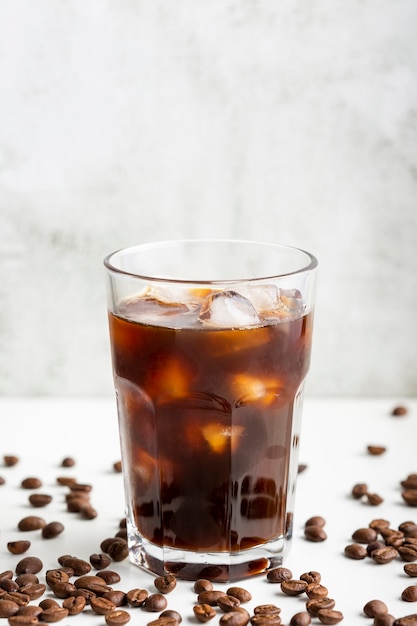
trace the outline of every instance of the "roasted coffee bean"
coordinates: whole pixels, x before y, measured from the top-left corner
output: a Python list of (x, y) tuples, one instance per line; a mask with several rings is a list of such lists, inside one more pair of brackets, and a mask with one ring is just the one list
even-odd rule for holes
[(5, 480), (3, 476), (0, 476), (0, 486), (4, 485), (6, 481)]
[(91, 520), (96, 518), (98, 514), (97, 510), (92, 506), (89, 504), (84, 504), (84, 505), (80, 507), (80, 514), (81, 518), (87, 520)]
[(304, 535), (307, 540), (313, 542), (321, 542), (327, 540), (327, 535), (325, 531), (322, 526), (314, 525), (310, 525), (305, 527), (304, 531)]
[(7, 548), (9, 552), (13, 554), (18, 555), (25, 553), (30, 547), (31, 546), (31, 542), (30, 541), (22, 540), (18, 540), (16, 541), (11, 541), (7, 543)]
[(11, 467), (15, 465), (19, 462), (19, 457), (14, 455), (4, 455), (3, 457), (4, 465), (7, 467)]
[(281, 626), (281, 618), (279, 614), (256, 614), (250, 617), (250, 621), (253, 626)]
[(127, 541), (121, 538), (113, 537), (111, 541), (107, 545), (105, 550), (102, 543), (101, 549), (111, 557), (113, 561), (119, 562), (125, 559), (128, 555), (128, 546)]
[(393, 625), (395, 621), (395, 617), (390, 614), (386, 613), (386, 614), (377, 615), (374, 619), (373, 624), (375, 626), (393, 626)]
[(313, 583), (320, 583), (321, 581), (321, 575), (319, 572), (315, 571), (304, 572), (300, 577), (300, 580), (302, 580), (308, 583), (308, 584)]
[(102, 597), (95, 597), (97, 598), (92, 598), (90, 604), (91, 608), (96, 614), (101, 615), (105, 615), (105, 614), (115, 610), (117, 607), (112, 601)]
[(378, 506), (383, 503), (383, 499), (379, 494), (375, 493), (367, 493), (365, 497), (366, 497), (368, 503), (372, 506)]
[(381, 455), (386, 452), (386, 448), (385, 446), (375, 445), (368, 445), (367, 448), (368, 454), (376, 456)]
[(75, 461), (73, 457), (66, 457), (62, 460), (61, 465), (63, 467), (72, 467), (75, 465)]
[(36, 508), (39, 508), (47, 506), (52, 500), (52, 496), (45, 494), (35, 493), (30, 495), (28, 499), (31, 505)]
[(26, 585), (31, 584), (37, 584), (39, 583), (39, 579), (37, 575), (32, 573), (24, 573), (19, 575), (15, 577), (15, 582), (19, 587), (20, 588)]
[(305, 590), (306, 595), (311, 599), (320, 599), (328, 596), (328, 588), (323, 585), (319, 583), (309, 583)]
[(232, 596), (236, 598), (242, 603), (246, 603), (252, 600), (252, 596), (250, 592), (242, 587), (232, 586), (233, 587), (229, 587), (226, 591), (227, 595)]
[(122, 626), (130, 621), (130, 614), (126, 611), (117, 609), (104, 616), (107, 626)]
[(126, 605), (127, 603), (126, 598), (126, 594), (124, 591), (120, 590), (116, 590), (112, 589), (113, 590), (107, 591), (105, 592), (102, 597), (103, 597), (110, 600), (114, 603), (116, 607), (120, 607)]
[(172, 618), (177, 622), (175, 623), (180, 624), (182, 621), (182, 617), (180, 613), (172, 609), (165, 609), (160, 615), (160, 617), (168, 617)]
[(65, 599), (75, 594), (77, 589), (73, 583), (67, 582), (57, 582), (52, 588), (52, 592), (56, 597), (61, 599)]
[(33, 531), (42, 529), (46, 524), (45, 520), (37, 516), (28, 516), (20, 520), (18, 524), (18, 529), (25, 532), (28, 531)]
[(28, 595), (31, 601), (40, 598), (45, 593), (46, 589), (46, 585), (39, 583), (35, 584), (28, 584), (20, 588), (20, 592)]
[(417, 533), (417, 525), (415, 522), (411, 521), (405, 521), (399, 525), (399, 530), (403, 532), (404, 532), (405, 536), (413, 536), (414, 533)]
[(245, 626), (249, 623), (250, 619), (249, 613), (243, 609), (239, 611), (231, 611), (223, 614), (220, 618), (219, 622), (220, 626)]
[(82, 559), (72, 556), (68, 555), (64, 555), (58, 558), (58, 562), (63, 566), (72, 568), (75, 576), (81, 576), (87, 574), (91, 571), (91, 567), (90, 563)]
[(90, 589), (92, 586), (97, 585), (103, 588), (107, 588), (105, 581), (100, 577), (95, 575), (91, 575), (87, 574), (79, 577), (74, 581), (74, 584), (77, 589), (82, 588), (86, 589)]
[(111, 559), (109, 555), (104, 553), (101, 553), (97, 554), (91, 554), (89, 558), (91, 564), (94, 569), (99, 570), (103, 570), (107, 568), (111, 563)]
[(395, 548), (391, 547), (385, 547), (379, 549), (373, 550), (371, 554), (371, 558), (378, 564), (386, 564), (394, 560), (398, 557), (398, 552)]
[(417, 473), (413, 473), (408, 475), (406, 479), (405, 479), (400, 482), (401, 486), (405, 488), (405, 489), (409, 489), (413, 490), (417, 489)]
[(74, 596), (77, 597), (81, 597), (85, 600), (87, 605), (90, 605), (92, 599), (97, 597), (97, 596), (93, 591), (82, 588), (75, 588)]
[(0, 618), (7, 618), (18, 613), (19, 609), (19, 604), (12, 600), (1, 600), (0, 603)]
[(66, 486), (68, 487), (73, 484), (77, 483), (77, 481), (75, 477), (63, 476), (58, 476), (56, 479), (57, 483), (62, 486)]
[(268, 582), (273, 583), (280, 583), (285, 580), (289, 580), (293, 578), (292, 572), (288, 568), (282, 567), (277, 567), (272, 569), (267, 572), (267, 578)]
[(0, 582), (0, 588), (5, 591), (8, 592), (15, 591), (19, 591), (20, 588), (18, 583), (15, 580), (11, 579), (5, 579), (1, 581)]
[(193, 607), (193, 611), (195, 616), (199, 622), (204, 623), (209, 621), (216, 616), (216, 610), (211, 605), (207, 604), (198, 604)]
[(408, 562), (412, 562), (417, 560), (417, 545), (412, 545), (404, 544), (397, 547), (397, 548), (400, 558), (404, 561)]
[(62, 570), (58, 569), (54, 569), (52, 570), (48, 570), (45, 575), (46, 582), (49, 587), (53, 588), (57, 583), (68, 582), (70, 578), (67, 573)]
[(42, 486), (42, 482), (39, 478), (35, 477), (27, 477), (21, 481), (21, 487), (25, 489), (36, 489), (41, 487)]
[(18, 611), (17, 615), (24, 615), (34, 617), (39, 617), (43, 610), (41, 607), (34, 605), (27, 605), (25, 606), (19, 607), (19, 611)]
[(388, 607), (383, 601), (379, 600), (371, 600), (364, 605), (363, 610), (364, 614), (368, 617), (374, 618), (378, 615), (384, 614), (388, 613)]
[(67, 609), (70, 616), (78, 615), (83, 611), (87, 603), (85, 598), (81, 596), (70, 596), (64, 600), (62, 604), (63, 608)]
[(404, 601), (409, 602), (417, 602), (417, 585), (413, 585), (404, 589), (401, 595), (401, 599)]
[(353, 487), (351, 491), (351, 495), (356, 499), (360, 499), (368, 493), (368, 485), (365, 483), (358, 483), (353, 486)]
[(26, 594), (23, 593), (19, 591), (12, 591), (10, 592), (5, 592), (5, 596), (4, 594), (1, 601), (8, 600), (10, 600), (15, 602), (20, 606), (24, 606), (30, 603), (30, 597)]
[(324, 609), (333, 609), (335, 606), (335, 600), (331, 598), (324, 598), (320, 599), (307, 600), (306, 604), (306, 608), (309, 614), (315, 617), (317, 617), (319, 610)]
[(290, 621), (290, 626), (309, 626), (311, 623), (311, 617), (309, 613), (305, 611), (304, 611), (294, 614)]
[(304, 581), (295, 579), (292, 579), (287, 581), (283, 581), (280, 586), (282, 592), (287, 595), (294, 596), (304, 593), (308, 585), (308, 583)]
[(409, 489), (402, 491), (401, 496), (408, 506), (417, 507), (417, 489)]
[(122, 472), (122, 462), (119, 460), (113, 463), (113, 468), (115, 472), (120, 473)]
[(403, 568), (405, 573), (409, 576), (412, 577), (417, 577), (417, 564), (412, 564), (406, 563)]
[(369, 527), (363, 527), (365, 528), (360, 528), (353, 532), (352, 536), (352, 540), (357, 543), (364, 544), (368, 544), (373, 541), (377, 541), (377, 531)]
[(204, 591), (198, 594), (198, 602), (201, 604), (208, 604), (212, 606), (217, 606), (217, 601), (220, 596), (227, 594), (220, 590), (216, 590), (212, 590)]
[(40, 602), (39, 605), (42, 609), (42, 610), (46, 610), (48, 608), (55, 607), (53, 606), (58, 607), (60, 606), (58, 602), (52, 598), (46, 598)]
[(71, 482), (68, 486), (71, 492), (79, 492), (90, 493), (92, 490), (92, 485), (87, 483)]
[(277, 615), (281, 613), (281, 609), (277, 606), (273, 604), (265, 604), (261, 605), (257, 605), (254, 609), (254, 614), (257, 615)]
[(144, 609), (149, 612), (160, 612), (164, 610), (167, 606), (167, 599), (163, 594), (159, 593), (149, 594), (148, 596), (143, 604)]
[(390, 526), (390, 522), (387, 520), (380, 518), (376, 518), (378, 519), (374, 519), (369, 523), (369, 527), (372, 528), (378, 532), (382, 531), (384, 529), (388, 529)]
[(117, 583), (120, 582), (121, 578), (118, 572), (110, 570), (99, 570), (98, 572), (97, 570), (97, 575), (100, 579), (101, 577), (107, 585), (112, 585)]
[(11, 626), (37, 626), (39, 623), (39, 618), (29, 615), (21, 615), (17, 614), (12, 616), (8, 617), (8, 624)]
[(41, 621), (49, 623), (54, 623), (60, 621), (69, 615), (68, 609), (61, 607), (52, 607), (43, 611), (40, 617)]
[(300, 474), (304, 472), (308, 467), (308, 465), (303, 463), (299, 463), (298, 466), (298, 474)]
[(372, 552), (377, 549), (383, 548), (386, 544), (380, 541), (372, 541), (374, 542), (370, 542), (366, 547), (366, 551), (368, 556), (371, 556)]
[(126, 594), (126, 600), (128, 605), (132, 607), (142, 607), (148, 596), (148, 593), (145, 589), (138, 589), (129, 590)]
[(222, 611), (227, 612), (235, 610), (240, 606), (240, 601), (236, 597), (225, 594), (218, 597), (217, 605)]
[(33, 556), (25, 557), (18, 562), (15, 569), (15, 573), (18, 575), (26, 573), (36, 574), (42, 570), (43, 566), (43, 562), (37, 557)]
[(403, 545), (404, 539), (404, 534), (400, 531), (393, 531), (385, 540), (385, 544), (388, 546), (396, 547), (397, 548), (402, 545)]
[(0, 573), (0, 582), (6, 579), (12, 579), (13, 577), (13, 571), (11, 570), (7, 570)]
[(168, 616), (163, 617), (159, 616), (159, 617), (155, 619), (148, 622), (147, 621), (147, 626), (177, 626), (178, 622), (172, 617), (168, 617)]
[(395, 406), (392, 410), (391, 414), (394, 416), (403, 416), (407, 414), (408, 412), (408, 410), (406, 406), (402, 405)]
[(334, 625), (338, 623), (343, 620), (343, 614), (339, 611), (332, 609), (319, 609), (317, 616), (319, 620), (322, 624), (329, 625)]
[(308, 519), (305, 523), (305, 527), (310, 526), (317, 526), (324, 527), (326, 524), (326, 520), (321, 516), (313, 516)]
[(393, 626), (417, 626), (417, 614), (413, 614), (411, 615), (405, 616), (401, 618), (396, 619)]
[(176, 586), (177, 582), (175, 576), (168, 574), (163, 576), (157, 576), (154, 580), (154, 584), (156, 588), (160, 593), (167, 594), (174, 590)]
[(51, 539), (56, 537), (64, 531), (64, 525), (60, 522), (54, 521), (45, 525), (42, 529), (41, 534), (44, 539)]

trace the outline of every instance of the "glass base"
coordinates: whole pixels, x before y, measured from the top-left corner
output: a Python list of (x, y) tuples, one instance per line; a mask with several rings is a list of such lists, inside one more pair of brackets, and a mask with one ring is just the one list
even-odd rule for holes
[(233, 552), (197, 552), (156, 545), (141, 537), (137, 530), (128, 523), (129, 557), (132, 563), (156, 575), (174, 574), (179, 579), (192, 581), (202, 578), (219, 582), (233, 582), (265, 573), (271, 569), (282, 565), (284, 556), (288, 551), (290, 543), (290, 537), (281, 537), (256, 547), (241, 551)]

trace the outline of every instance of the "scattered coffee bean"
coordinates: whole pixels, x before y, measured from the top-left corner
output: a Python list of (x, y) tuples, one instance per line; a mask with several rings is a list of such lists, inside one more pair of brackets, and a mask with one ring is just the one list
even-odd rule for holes
[(91, 608), (96, 614), (101, 615), (105, 615), (110, 612), (114, 611), (117, 607), (111, 600), (101, 597), (91, 598), (90, 604)]
[(0, 476), (0, 486), (4, 485), (6, 482), (3, 476)]
[(208, 622), (216, 616), (216, 611), (212, 606), (208, 604), (201, 603), (194, 606), (193, 609), (194, 614), (198, 621), (202, 623)]
[(45, 520), (37, 516), (27, 516), (20, 520), (18, 524), (18, 529), (25, 532), (28, 531), (33, 531), (42, 529), (46, 524)]
[(19, 457), (14, 455), (4, 455), (3, 457), (4, 465), (7, 467), (11, 467), (15, 465), (19, 462)]
[(46, 610), (48, 608), (55, 606), (55, 607), (59, 607), (59, 603), (55, 600), (52, 598), (46, 598), (40, 602), (39, 605), (42, 609), (42, 610)]
[(87, 574), (91, 571), (91, 567), (90, 563), (80, 558), (74, 556), (68, 555), (64, 555), (60, 557), (59, 556), (58, 561), (60, 565), (72, 568), (74, 576), (81, 576)]
[(0, 602), (0, 618), (7, 618), (18, 613), (19, 609), (19, 604), (12, 600), (8, 600), (2, 599)]
[(329, 625), (334, 625), (338, 623), (343, 620), (343, 614), (339, 611), (332, 609), (319, 609), (317, 616), (322, 624)]
[(417, 545), (402, 543), (404, 544), (397, 547), (400, 558), (404, 561), (408, 562), (412, 562), (417, 560)]
[(254, 609), (254, 614), (257, 615), (277, 615), (281, 613), (281, 609), (277, 606), (273, 604), (265, 604), (261, 605), (257, 605)]
[(408, 489), (401, 492), (401, 496), (408, 506), (417, 507), (417, 489)]
[(217, 606), (217, 602), (219, 597), (223, 595), (227, 595), (222, 590), (212, 590), (204, 591), (198, 594), (198, 602), (201, 604), (208, 604), (212, 606)]
[(417, 602), (417, 585), (413, 585), (404, 589), (401, 595), (401, 599), (404, 601), (409, 602)]
[(246, 603), (252, 600), (252, 596), (250, 592), (247, 590), (243, 588), (235, 586), (231, 587), (229, 587), (226, 592), (228, 596), (232, 596), (236, 598), (241, 602), (239, 603)]
[(368, 504), (372, 506), (378, 506), (383, 503), (383, 499), (379, 494), (373, 493), (367, 493), (365, 497), (366, 497)]
[(89, 560), (93, 568), (97, 570), (103, 570), (107, 568), (111, 563), (111, 559), (109, 555), (104, 553), (101, 553), (97, 554), (91, 554), (89, 558)]
[(366, 527), (364, 528), (360, 528), (354, 531), (352, 535), (352, 540), (357, 543), (364, 544), (368, 544), (377, 539), (377, 531), (370, 527)]
[(67, 573), (62, 570), (58, 569), (54, 569), (52, 570), (48, 570), (45, 575), (46, 582), (49, 587), (52, 588), (59, 582), (68, 582), (70, 578)]
[(61, 607), (52, 607), (43, 611), (41, 615), (41, 621), (49, 623), (54, 623), (63, 619), (69, 615), (68, 609)]
[(371, 558), (378, 564), (386, 564), (394, 560), (398, 557), (398, 552), (395, 548), (391, 547), (384, 547), (379, 549), (373, 550), (371, 554)]
[(309, 614), (315, 617), (317, 617), (319, 610), (324, 609), (333, 609), (335, 606), (335, 600), (331, 598), (323, 598), (321, 599), (308, 600), (306, 604), (306, 608)]
[(304, 530), (304, 535), (307, 540), (313, 542), (321, 542), (327, 540), (327, 535), (325, 531), (322, 526), (316, 525), (307, 525)]
[(378, 615), (384, 614), (388, 613), (388, 607), (383, 601), (379, 600), (371, 600), (364, 605), (363, 610), (364, 614), (368, 617), (374, 618)]
[(75, 594), (77, 590), (74, 584), (68, 581), (69, 582), (58, 582), (52, 587), (52, 591), (55, 596), (60, 599), (65, 599)]
[(122, 462), (119, 460), (113, 463), (113, 468), (115, 472), (120, 473), (122, 472)]
[(308, 585), (308, 583), (304, 581), (295, 579), (292, 579), (287, 581), (283, 581), (280, 586), (281, 587), (281, 591), (287, 595), (293, 596), (298, 595), (304, 593)]
[(30, 494), (28, 499), (31, 505), (36, 508), (39, 508), (47, 506), (52, 500), (52, 496), (51, 496), (47, 494), (33, 493), (35, 494)]
[(159, 593), (149, 594), (148, 596), (143, 604), (144, 609), (149, 612), (159, 612), (164, 610), (167, 606), (167, 600), (164, 594)]
[(0, 582), (0, 588), (8, 593), (14, 591), (19, 591), (20, 588), (18, 583), (15, 580), (11, 579), (5, 579), (1, 581)]
[(91, 520), (96, 518), (98, 514), (97, 510), (88, 503), (83, 504), (85, 505), (80, 506), (80, 510), (79, 512), (81, 516), (81, 518), (87, 520)]
[(390, 522), (387, 520), (379, 518), (375, 519), (374, 519), (369, 523), (369, 527), (374, 529), (379, 532), (381, 532), (385, 529), (388, 529), (390, 526)]
[(319, 572), (315, 571), (304, 572), (300, 577), (300, 580), (302, 580), (308, 583), (308, 584), (313, 583), (320, 583), (321, 581), (321, 575)]
[(309, 626), (311, 623), (311, 617), (309, 613), (305, 611), (301, 612), (299, 612), (292, 616), (291, 620), (290, 621), (290, 626)]
[(37, 626), (39, 623), (39, 619), (36, 617), (28, 615), (21, 615), (18, 614), (8, 617), (8, 624), (11, 626)]
[(166, 617), (173, 618), (176, 622), (176, 624), (180, 624), (182, 621), (182, 617), (180, 613), (175, 610), (171, 609), (167, 609), (162, 612), (161, 611), (160, 617)]
[(278, 567), (273, 569), (272, 569), (267, 572), (267, 578), (268, 582), (273, 583), (280, 583), (285, 580), (289, 580), (293, 578), (292, 572), (288, 568), (282, 567)]
[(368, 485), (365, 483), (358, 483), (353, 486), (353, 487), (351, 491), (351, 495), (356, 499), (360, 499), (368, 493)]
[(43, 567), (43, 562), (37, 557), (33, 556), (25, 557), (18, 562), (16, 566), (15, 571), (17, 575), (28, 573), (35, 574), (41, 571)]
[(122, 626), (130, 621), (130, 615), (126, 610), (117, 609), (109, 613), (104, 616), (107, 626)]
[(55, 521), (47, 524), (42, 528), (41, 534), (44, 539), (51, 539), (56, 537), (64, 531), (64, 526), (61, 522)]
[(75, 465), (75, 461), (74, 458), (70, 457), (66, 457), (62, 460), (61, 465), (63, 467), (72, 467)]
[(256, 614), (250, 617), (250, 621), (253, 626), (281, 626), (281, 618), (279, 614)]
[(377, 615), (374, 619), (373, 624), (373, 626), (393, 626), (393, 625), (395, 621), (395, 617), (390, 614), (386, 613), (386, 614)]
[(239, 611), (232, 611), (223, 614), (220, 618), (219, 622), (220, 626), (245, 626), (249, 623), (250, 619), (249, 613), (243, 610)]
[(417, 626), (417, 614), (413, 614), (413, 615), (404, 616), (404, 617), (396, 619), (393, 626)]
[(126, 594), (126, 600), (128, 605), (132, 607), (142, 607), (144, 604), (148, 596), (148, 592), (143, 589), (136, 588), (136, 589), (129, 590)]
[(308, 465), (306, 464), (301, 463), (299, 464), (298, 465), (298, 474), (300, 474), (304, 472), (308, 467)]
[(31, 542), (30, 541), (22, 540), (18, 540), (16, 541), (12, 541), (7, 543), (7, 548), (9, 552), (13, 554), (18, 555), (25, 553), (30, 547), (31, 546)]
[(412, 563), (414, 564), (406, 563), (403, 568), (405, 573), (409, 576), (412, 577), (417, 577), (417, 562), (416, 564)]
[(400, 482), (401, 486), (405, 488), (405, 489), (409, 489), (413, 490), (417, 489), (417, 474), (413, 473), (408, 475), (406, 479), (405, 479)]
[(370, 445), (368, 445), (367, 448), (368, 453), (371, 455), (377, 456), (381, 455), (386, 452), (386, 447), (384, 446)]
[(42, 486), (42, 482), (39, 478), (35, 477), (27, 477), (21, 481), (21, 487), (25, 489), (36, 489), (41, 487)]
[(111, 590), (105, 592), (102, 597), (106, 598), (112, 601), (115, 605), (117, 607), (125, 606), (127, 603), (126, 598), (126, 594), (124, 591), (111, 589)]
[(112, 585), (117, 583), (121, 580), (120, 576), (117, 571), (109, 570), (99, 570), (98, 572), (97, 570), (97, 575), (100, 579), (101, 577), (107, 585)]
[(72, 485), (77, 483), (77, 481), (75, 477), (61, 476), (57, 476), (56, 480), (59, 485), (64, 486), (70, 487)]
[(168, 574), (163, 576), (157, 576), (154, 580), (154, 584), (156, 588), (160, 593), (167, 594), (171, 592), (175, 589), (176, 585), (176, 578), (172, 574)]
[(328, 588), (321, 584), (313, 582), (308, 584), (305, 590), (306, 595), (311, 599), (320, 599), (328, 596)]
[(24, 615), (38, 618), (44, 610), (40, 607), (35, 605), (25, 605), (27, 606), (19, 607), (18, 615)]
[(407, 414), (408, 412), (408, 410), (406, 406), (402, 405), (395, 406), (392, 410), (391, 414), (394, 416), (403, 416)]
[(63, 608), (67, 609), (70, 616), (78, 615), (83, 611), (87, 603), (85, 598), (81, 596), (70, 596), (64, 600), (62, 604)]
[(240, 601), (236, 597), (225, 594), (218, 597), (217, 605), (222, 611), (227, 612), (236, 610), (240, 605)]
[[(344, 554), (349, 558), (355, 560), (360, 560), (365, 559), (368, 554), (367, 549), (362, 545), (357, 543), (353, 543), (346, 546), (344, 550)], [(383, 546), (383, 544), (380, 545)]]
[(367, 555), (370, 556), (371, 556), (373, 551), (377, 549), (383, 548), (386, 544), (380, 541), (374, 541), (367, 544), (366, 549)]
[(310, 526), (315, 526), (324, 527), (326, 524), (326, 520), (321, 516), (313, 516), (308, 519), (305, 523), (305, 527)]

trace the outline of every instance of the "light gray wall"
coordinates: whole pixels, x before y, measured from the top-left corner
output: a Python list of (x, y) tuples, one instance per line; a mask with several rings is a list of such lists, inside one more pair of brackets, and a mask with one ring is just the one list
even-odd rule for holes
[(0, 395), (112, 395), (102, 261), (105, 254), (124, 245), (159, 239), (214, 236), (278, 241), (306, 248), (318, 256), (320, 268), (313, 362), (307, 390), (312, 395), (412, 395), (417, 393), (417, 259), (417, 1), (411, 0), (4, 0), (0, 14)]

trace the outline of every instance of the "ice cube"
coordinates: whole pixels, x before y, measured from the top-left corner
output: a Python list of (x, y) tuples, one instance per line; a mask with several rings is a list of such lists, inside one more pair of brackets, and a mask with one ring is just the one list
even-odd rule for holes
[(300, 291), (296, 289), (281, 289), (279, 299), (280, 297), (281, 309), (291, 315), (300, 315), (304, 313), (305, 309), (305, 304), (302, 295)]
[(255, 309), (249, 300), (237, 292), (231, 290), (229, 291), (215, 292), (206, 297), (201, 307), (199, 319), (204, 324), (218, 328), (231, 328), (252, 326), (260, 323), (259, 317)]
[(258, 314), (270, 314), (276, 311), (280, 306), (279, 290), (277, 286), (272, 284), (260, 285), (251, 284), (241, 293), (251, 302)]

